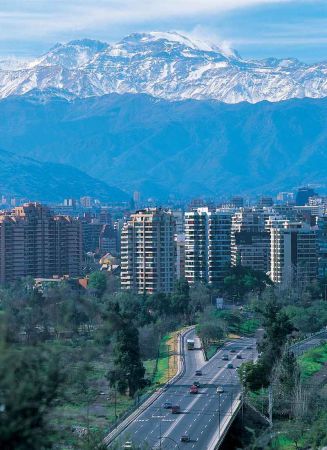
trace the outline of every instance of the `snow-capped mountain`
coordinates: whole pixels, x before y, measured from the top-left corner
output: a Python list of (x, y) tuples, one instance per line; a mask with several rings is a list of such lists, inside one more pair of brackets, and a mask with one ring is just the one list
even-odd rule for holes
[(42, 90), (49, 89), (66, 91), (69, 97), (74, 96), (83, 97), (98, 96), (110, 93), (145, 93), (168, 100), (195, 99), (214, 99), (229, 103), (236, 103), (246, 101), (253, 103), (264, 100), (275, 102), (292, 98), (301, 98), (306, 97), (319, 98), (327, 96), (327, 62), (308, 65), (294, 59), (243, 60), (236, 52), (224, 49), (212, 44), (191, 39), (177, 33), (167, 32), (153, 32), (151, 33), (136, 33), (126, 37), (114, 45), (92, 40), (84, 40), (72, 41), (66, 44), (58, 44), (43, 56), (20, 67), (16, 68), (0, 64), (0, 99), (12, 95), (21, 95), (36, 88)]

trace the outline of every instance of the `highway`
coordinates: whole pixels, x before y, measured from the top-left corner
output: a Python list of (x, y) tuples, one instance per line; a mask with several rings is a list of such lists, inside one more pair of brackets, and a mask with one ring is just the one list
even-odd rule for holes
[(295, 356), (299, 356), (310, 349), (318, 346), (322, 344), (320, 343), (327, 340), (327, 329), (325, 328), (315, 333), (303, 340), (290, 346), (290, 350), (294, 353)]
[[(241, 393), (241, 389), (236, 370), (244, 361), (253, 359), (256, 351), (254, 338), (244, 338), (226, 343), (209, 362), (205, 362), (199, 339), (195, 336), (195, 332), (192, 330), (183, 337), (181, 355), (184, 359), (184, 371), (179, 379), (167, 387), (164, 392), (121, 433), (116, 440), (122, 449), (126, 441), (132, 442), (134, 448), (146, 444), (148, 448), (169, 449), (187, 448), (197, 450), (202, 450), (211, 448), (215, 439), (234, 412), (235, 404)], [(166, 401), (179, 406), (182, 411), (178, 414), (172, 414), (171, 409), (166, 409), (162, 406)], [(200, 382), (199, 394), (189, 394), (189, 388), (195, 380)], [(186, 350), (186, 339), (195, 339), (195, 350)], [(185, 434), (190, 437), (190, 442), (185, 443), (180, 441), (181, 436)], [(202, 369), (202, 376), (195, 376), (195, 370)], [(222, 387), (224, 392), (219, 394), (216, 392), (217, 386)], [(223, 355), (228, 355), (229, 360), (223, 360)], [(232, 363), (234, 368), (226, 367)]]

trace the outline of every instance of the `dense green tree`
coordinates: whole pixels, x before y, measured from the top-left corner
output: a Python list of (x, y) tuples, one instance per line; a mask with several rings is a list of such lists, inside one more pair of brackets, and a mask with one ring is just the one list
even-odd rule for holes
[(276, 298), (273, 297), (266, 302), (262, 304), (259, 310), (263, 319), (262, 324), (265, 331), (264, 339), (263, 340), (259, 347), (261, 351), (270, 351), (271, 357), (274, 360), (280, 357), (283, 349), (283, 345), (286, 343), (287, 337), (294, 329), (293, 325), (291, 323), (288, 315), (282, 309), (281, 305), (277, 302)]
[(327, 325), (327, 302), (320, 300), (318, 300), (313, 302), (307, 306), (299, 306), (291, 305), (284, 307), (284, 310), (289, 317), (294, 327), (301, 332), (305, 333), (318, 331)]
[(140, 354), (138, 330), (131, 321), (116, 313), (116, 317), (112, 316), (110, 320), (115, 320), (115, 342), (113, 346), (113, 369), (108, 372), (108, 379), (111, 386), (116, 386), (119, 392), (123, 394), (128, 390), (129, 395), (133, 397), (136, 391), (145, 387), (146, 383), (144, 378), (145, 370), (141, 360)]
[(34, 347), (21, 350), (17, 350), (4, 346), (0, 354), (0, 448), (6, 450), (40, 450), (53, 447), (50, 439), (51, 433), (48, 427), (48, 415), (52, 408), (58, 395), (58, 392), (63, 381), (63, 375), (59, 368), (58, 361), (54, 356)]
[(206, 308), (211, 305), (212, 292), (209, 287), (205, 284), (201, 282), (196, 282), (190, 290), (190, 311), (193, 315), (198, 312), (202, 312)]
[(186, 279), (181, 279), (176, 282), (173, 292), (171, 296), (171, 312), (177, 314), (183, 314), (185, 315), (189, 313), (190, 294), (190, 290), (189, 285)]
[(94, 292), (96, 296), (101, 297), (105, 292), (107, 285), (107, 277), (106, 273), (98, 271), (95, 271), (90, 274), (89, 278), (88, 289), (92, 292)]
[(327, 413), (326, 409), (318, 411), (315, 415), (314, 419), (310, 425), (307, 429), (308, 431), (305, 437), (306, 448), (311, 448), (315, 450), (321, 449), (327, 445)]
[(300, 372), (298, 364), (296, 358), (292, 352), (285, 351), (281, 359), (278, 372), (278, 383), (280, 386), (283, 396), (287, 397), (292, 397), (298, 384), (300, 380)]
[(217, 320), (215, 321), (210, 321), (202, 323), (201, 324), (197, 326), (197, 333), (200, 338), (204, 342), (205, 346), (209, 344), (210, 341), (216, 341), (222, 339), (224, 336), (224, 331), (223, 329)]
[(280, 359), (289, 334), (294, 330), (288, 316), (277, 301), (275, 297), (271, 296), (267, 301), (260, 305), (260, 311), (262, 318), (263, 327), (265, 331), (264, 337), (262, 341), (258, 346), (261, 354), (258, 362), (246, 365), (241, 370), (243, 383), (253, 391), (262, 387), (267, 387), (271, 381), (271, 377), (274, 366)]
[(261, 359), (260, 361), (256, 362), (249, 361), (242, 364), (238, 370), (241, 381), (245, 388), (252, 391), (256, 391), (264, 387), (264, 388), (268, 387), (269, 383), (269, 379), (270, 369), (269, 365), (264, 363)]
[(238, 300), (244, 300), (245, 295), (250, 292), (261, 292), (268, 286), (273, 284), (269, 277), (263, 272), (254, 270), (248, 267), (238, 265), (230, 268), (224, 280), (224, 286), (223, 288), (225, 292), (230, 298), (234, 298)]

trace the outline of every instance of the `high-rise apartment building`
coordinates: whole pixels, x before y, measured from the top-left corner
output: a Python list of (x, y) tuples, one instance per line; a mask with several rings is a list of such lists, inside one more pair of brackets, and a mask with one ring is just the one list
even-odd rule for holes
[(163, 210), (159, 208), (148, 208), (131, 215), (130, 219), (124, 224), (121, 236), (121, 285), (123, 289), (129, 289), (139, 293), (147, 292), (148, 293), (163, 292), (167, 293), (172, 292), (176, 277), (175, 248), (174, 233), (175, 235), (175, 222), (172, 213)]
[(183, 234), (176, 234), (175, 236), (176, 250), (176, 278), (179, 279), (185, 278), (185, 235)]
[(231, 241), (231, 263), (234, 267), (239, 264), (257, 270), (266, 272), (269, 270), (270, 254), (270, 233), (265, 226), (266, 214), (261, 210), (255, 210), (248, 208), (250, 209), (243, 209), (235, 213), (232, 218)]
[(231, 219), (231, 212), (221, 210), (211, 211), (207, 208), (200, 208), (185, 213), (185, 276), (189, 283), (193, 283), (197, 281), (202, 281), (211, 284), (217, 284), (221, 283), (230, 265)]
[(298, 222), (285, 221), (283, 222), (276, 222), (272, 225), (271, 232), (271, 265), (270, 274), (272, 281), (280, 284), (286, 286), (296, 285), (303, 286), (307, 284), (317, 277), (318, 266), (317, 249), (317, 241), (316, 230), (311, 228), (309, 225)]
[(102, 225), (102, 227), (99, 238), (99, 252), (101, 256), (102, 256), (107, 253), (111, 253), (113, 256), (117, 256), (118, 252), (117, 245), (117, 233), (116, 231), (111, 224), (104, 224), (106, 225)]
[(309, 203), (309, 198), (315, 197), (317, 195), (313, 188), (308, 187), (303, 187), (299, 188), (296, 195), (296, 199), (295, 201), (297, 206), (303, 206)]
[(318, 275), (322, 278), (327, 276), (327, 216), (324, 215), (317, 218), (317, 235), (318, 257)]
[(92, 205), (92, 198), (88, 196), (85, 196), (80, 198), (80, 205), (85, 208), (90, 208)]
[(0, 283), (9, 282), (27, 276), (42, 278), (52, 277), (54, 275), (68, 275), (75, 276), (80, 274), (82, 262), (82, 243), (81, 226), (77, 221), (65, 216), (54, 216), (47, 207), (37, 203), (28, 203), (13, 209), (12, 213), (1, 213), (0, 218)]
[(240, 196), (234, 196), (233, 198), (232, 196), (230, 203), (232, 207), (240, 208), (244, 207), (244, 198)]
[(258, 206), (263, 207), (272, 207), (274, 203), (273, 198), (269, 196), (263, 196), (261, 197), (260, 197), (258, 202)]

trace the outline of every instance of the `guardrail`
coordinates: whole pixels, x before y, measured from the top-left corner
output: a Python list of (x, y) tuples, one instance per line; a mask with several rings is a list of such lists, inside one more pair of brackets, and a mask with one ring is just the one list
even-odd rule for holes
[[(233, 422), (240, 410), (244, 401), (243, 395), (239, 397), (233, 404), (232, 410), (230, 415), (226, 414), (225, 419), (220, 423), (220, 427), (208, 447), (208, 450), (217, 450), (221, 446), (228, 431)], [(309, 349), (320, 344), (320, 342), (313, 342), (318, 339), (327, 339), (327, 328), (319, 331), (308, 336), (303, 340), (291, 345), (289, 348), (292, 349), (293, 353), (297, 356), (303, 353)]]
[(185, 372), (185, 353), (183, 344), (185, 337), (190, 331), (194, 329), (194, 326), (192, 326), (183, 331), (179, 336), (178, 343), (178, 355), (180, 356), (178, 359), (178, 368), (177, 372), (164, 386), (157, 390), (146, 399), (134, 412), (130, 413), (127, 417), (123, 416), (121, 420), (117, 424), (113, 430), (103, 439), (104, 444), (108, 446), (138, 417), (150, 406), (155, 402), (166, 389), (169, 385), (173, 383), (183, 376)]
[(295, 354), (293, 355), (298, 356), (304, 353), (308, 350), (317, 346), (321, 344), (313, 341), (320, 338), (322, 340), (323, 340), (327, 339), (327, 328), (325, 328), (321, 330), (308, 336), (304, 339), (294, 344), (293, 344), (288, 348)]
[(240, 398), (235, 399), (231, 407), (231, 411), (225, 415), (225, 418), (221, 421), (217, 431), (215, 435), (209, 444), (207, 450), (214, 450), (219, 449), (223, 442), (227, 434), (230, 427), (235, 419), (241, 408), (244, 400), (241, 396)]

